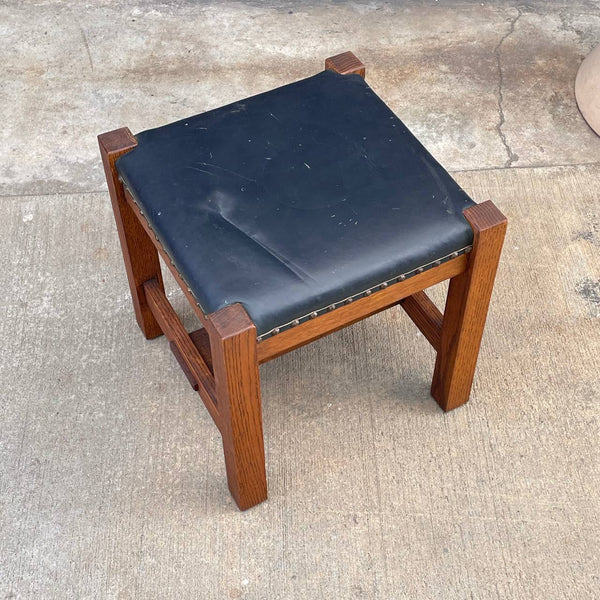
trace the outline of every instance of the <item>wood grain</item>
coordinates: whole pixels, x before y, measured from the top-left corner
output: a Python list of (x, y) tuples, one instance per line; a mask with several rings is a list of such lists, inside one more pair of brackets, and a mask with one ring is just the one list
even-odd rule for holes
[(207, 327), (210, 339), (219, 409), (222, 419), (221, 429), (229, 488), (240, 509), (245, 510), (267, 499), (267, 489), (262, 420), (261, 394), (257, 354), (257, 339), (255, 327), (241, 304), (233, 304), (207, 316)]
[(470, 254), (467, 269), (461, 274), (452, 278), (450, 282), (441, 334), (440, 348), (437, 356), (431, 390), (432, 395), (443, 409), (447, 411), (455, 408), (467, 402), (470, 392), (492, 291), (507, 226), (507, 220), (491, 201), (467, 208), (464, 213), (474, 232), (473, 250)]
[(365, 65), (350, 51), (349, 51), (327, 58), (325, 62), (325, 70), (331, 70), (343, 75), (353, 74), (357, 74), (365, 78)]
[(162, 331), (147, 304), (142, 284), (149, 279), (155, 279), (159, 287), (163, 289), (162, 275), (157, 252), (150, 238), (129, 206), (125, 198), (123, 186), (120, 180), (115, 164), (118, 158), (136, 147), (137, 141), (128, 128), (121, 128), (98, 136), (99, 145), (115, 219), (125, 265), (137, 322), (146, 338), (151, 339), (161, 335)]

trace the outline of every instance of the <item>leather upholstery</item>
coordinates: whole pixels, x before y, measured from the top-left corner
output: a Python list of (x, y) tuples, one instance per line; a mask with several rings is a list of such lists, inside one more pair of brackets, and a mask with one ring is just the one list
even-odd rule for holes
[(137, 134), (138, 146), (116, 162), (121, 177), (205, 313), (210, 313), (235, 302), (243, 303), (260, 335), (343, 301), (381, 283), (449, 257), (454, 252), (467, 250), (473, 239), (472, 231), (461, 211), (474, 203), (360, 77), (325, 71), (309, 78), (169, 125)]

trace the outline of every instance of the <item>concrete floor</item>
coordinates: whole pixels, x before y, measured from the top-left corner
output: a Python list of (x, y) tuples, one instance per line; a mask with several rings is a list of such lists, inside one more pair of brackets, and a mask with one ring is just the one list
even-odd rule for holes
[[(148, 0), (135, 2), (3, 2), (0, 8), (0, 103), (3, 126), (0, 133), (1, 295), (0, 599), (161, 598), (253, 599), (408, 598), (600, 598), (598, 405), (600, 400), (600, 140), (579, 117), (572, 91), (578, 63), (599, 40), (600, 1), (448, 2), (160, 2)], [(268, 364), (261, 369), (270, 500), (246, 513), (238, 512), (227, 492), (219, 435), (161, 339), (146, 343), (135, 325), (96, 146), (95, 134), (127, 124), (134, 132), (214, 107), (316, 72), (326, 56), (351, 48), (367, 65), (367, 80), (477, 201), (492, 199), (510, 218), (509, 232), (470, 404), (444, 415), (427, 394), (434, 354), (403, 313), (393, 309)], [(170, 297), (190, 327), (194, 317), (170, 280)], [(431, 292), (441, 303), (444, 289)]]

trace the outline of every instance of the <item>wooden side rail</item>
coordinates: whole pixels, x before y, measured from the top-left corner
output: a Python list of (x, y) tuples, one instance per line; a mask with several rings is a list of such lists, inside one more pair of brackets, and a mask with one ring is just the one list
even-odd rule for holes
[(431, 300), (424, 291), (420, 291), (399, 301), (399, 303), (436, 351), (440, 349), (443, 316), (437, 307)]
[(401, 282), (396, 283), (346, 305), (335, 309), (262, 341), (258, 345), (258, 359), (261, 364), (273, 359), (283, 354), (388, 308), (396, 304), (402, 299), (415, 294), (421, 290), (462, 273), (466, 267), (468, 259), (467, 253), (459, 256)]
[[(189, 337), (196, 347), (210, 371), (214, 375), (210, 345), (210, 340), (206, 329), (202, 328), (189, 333)], [(198, 391), (199, 387), (195, 378), (188, 368), (186, 363), (175, 342), (169, 342), (171, 350), (181, 367), (194, 391)]]
[(175, 312), (155, 278), (145, 282), (143, 286), (148, 305), (161, 328), (168, 340), (176, 346), (179, 356), (183, 361), (189, 373), (198, 386), (198, 392), (216, 424), (221, 429), (220, 416), (217, 407), (217, 398), (214, 377), (209, 367)]

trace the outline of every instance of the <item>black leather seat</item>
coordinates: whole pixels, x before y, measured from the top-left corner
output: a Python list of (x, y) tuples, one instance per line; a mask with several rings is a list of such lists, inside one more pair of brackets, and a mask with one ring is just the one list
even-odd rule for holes
[(359, 76), (326, 72), (239, 102), (137, 135), (138, 146), (116, 162), (121, 177), (204, 312), (208, 314), (235, 302), (241, 302), (255, 323), (259, 335), (265, 337), (327, 309), (417, 272), (468, 250), (474, 236), (461, 211), (474, 203)]

